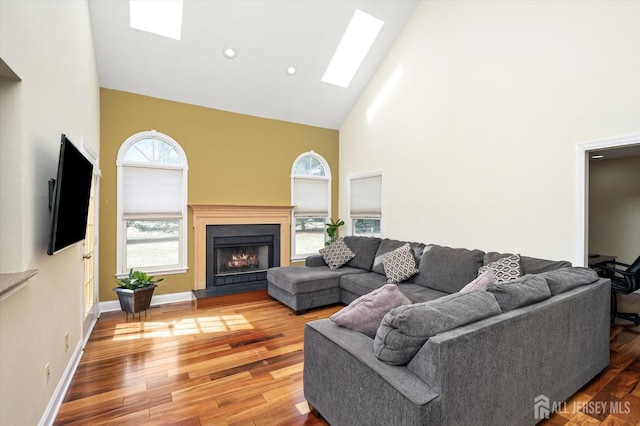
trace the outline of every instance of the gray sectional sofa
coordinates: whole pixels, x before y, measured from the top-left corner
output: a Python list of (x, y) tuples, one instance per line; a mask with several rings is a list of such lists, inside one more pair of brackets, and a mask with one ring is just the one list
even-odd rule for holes
[[(476, 278), (479, 268), (509, 254), (410, 243), (419, 273), (396, 286), (412, 303), (397, 307), (384, 316), (374, 337), (338, 325), (330, 319), (312, 321), (304, 326), (304, 393), (309, 405), (332, 425), (524, 425), (537, 423), (545, 410), (535, 410), (534, 400), (556, 406), (577, 391), (609, 364), (609, 328), (610, 282), (586, 268), (573, 268), (569, 263), (520, 256), (521, 277), (513, 281), (497, 284), (484, 291), (460, 292), (463, 287)], [(268, 293), (298, 313), (316, 307), (337, 303), (347, 304), (385, 285), (386, 279), (382, 262), (386, 254), (405, 244), (401, 241), (360, 237), (345, 237), (344, 241), (356, 255), (348, 264), (332, 271), (318, 255), (308, 258), (305, 266), (273, 268), (268, 271)]]

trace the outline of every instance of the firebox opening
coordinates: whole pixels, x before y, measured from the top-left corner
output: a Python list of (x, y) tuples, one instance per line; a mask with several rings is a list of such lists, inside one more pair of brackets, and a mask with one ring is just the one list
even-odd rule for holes
[(269, 268), (280, 265), (280, 224), (232, 224), (230, 225), (207, 225), (206, 230), (207, 241), (206, 252), (206, 294), (211, 295), (225, 295), (267, 289), (267, 272)]
[(269, 245), (260, 245), (250, 246), (242, 245), (244, 246), (216, 248), (216, 276), (235, 274), (250, 273), (265, 271), (269, 268)]

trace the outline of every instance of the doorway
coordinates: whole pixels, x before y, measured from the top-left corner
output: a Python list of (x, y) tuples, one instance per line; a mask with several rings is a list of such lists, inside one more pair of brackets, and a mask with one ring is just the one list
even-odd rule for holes
[[(631, 157), (640, 155), (640, 135), (634, 135), (634, 136), (604, 140), (586, 143), (578, 145), (576, 164), (577, 176), (576, 198), (577, 202), (576, 233), (576, 241), (574, 261), (574, 266), (584, 266), (588, 264), (589, 246), (590, 208), (589, 210), (590, 192), (589, 182), (590, 180), (590, 164), (593, 155), (604, 155), (604, 158), (616, 158)], [(614, 256), (618, 253), (610, 253)], [(600, 254), (610, 254), (608, 253), (597, 253)]]
[(83, 257), (84, 261), (83, 300), (83, 333), (82, 338), (84, 347), (97, 320), (99, 313), (96, 266), (97, 258), (97, 240), (96, 236), (97, 228), (97, 217), (98, 210), (96, 207), (97, 193), (98, 195), (99, 174), (94, 173), (93, 178), (90, 195), (88, 215)]

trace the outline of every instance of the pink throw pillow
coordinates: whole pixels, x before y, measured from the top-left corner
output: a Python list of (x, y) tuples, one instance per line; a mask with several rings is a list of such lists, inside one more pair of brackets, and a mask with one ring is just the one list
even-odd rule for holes
[(483, 291), (487, 289), (491, 285), (496, 283), (496, 279), (493, 270), (487, 270), (465, 286), (458, 292), (463, 293), (474, 291)]

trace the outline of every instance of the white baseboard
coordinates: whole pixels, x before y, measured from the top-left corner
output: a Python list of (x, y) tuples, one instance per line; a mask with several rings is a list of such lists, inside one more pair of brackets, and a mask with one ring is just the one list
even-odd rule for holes
[(83, 344), (82, 340), (78, 342), (61, 378), (57, 385), (55, 390), (38, 424), (40, 426), (45, 426), (52, 425), (54, 422), (58, 412), (78, 366), (83, 352)]
[[(172, 303), (188, 301), (192, 301), (192, 293), (190, 290), (189, 292), (173, 293), (172, 294), (158, 295), (153, 296), (151, 302), (151, 306)], [(111, 301), (101, 302), (100, 301), (99, 306), (100, 312), (106, 312), (117, 311), (121, 310), (120, 305), (118, 300)]]

